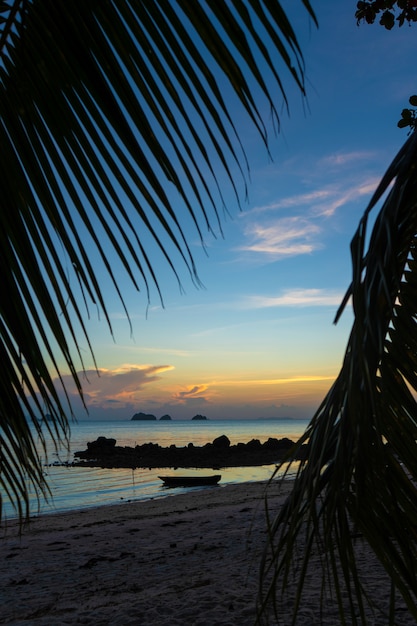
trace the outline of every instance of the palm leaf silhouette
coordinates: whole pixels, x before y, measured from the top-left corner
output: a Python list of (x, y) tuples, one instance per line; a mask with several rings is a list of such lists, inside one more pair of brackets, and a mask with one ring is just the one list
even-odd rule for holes
[[(272, 601), (277, 609), (293, 580), (294, 564), (298, 569), (295, 578), (296, 592), (292, 603), (290, 623), (295, 624), (309, 570), (309, 562), (317, 551), (321, 554), (321, 600), (331, 590), (338, 605), (342, 624), (371, 624), (366, 608), (373, 601), (359, 566), (355, 548), (358, 536), (370, 546), (392, 582), (393, 589), (384, 623), (397, 623), (395, 614), (396, 590), (401, 594), (413, 616), (417, 619), (417, 412), (415, 393), (417, 386), (417, 175), (417, 134), (412, 134), (386, 172), (366, 210), (351, 244), (352, 266), (352, 282), (336, 317), (340, 316), (348, 301), (352, 301), (354, 320), (341, 371), (296, 447), (300, 449), (305, 443), (306, 459), (300, 463), (292, 491), (279, 515), (270, 523), (269, 544), (263, 559), (259, 601), (261, 611)], [(371, 211), (383, 200), (368, 241), (367, 229)]]
[[(303, 60), (296, 36), (279, 3), (254, 0), (244, 2), (141, 0), (1, 0), (0, 5), (0, 162), (2, 192), (0, 198), (1, 348), (0, 403), (1, 435), (0, 484), (22, 515), (28, 513), (28, 488), (47, 489), (30, 424), (42, 440), (46, 427), (57, 441), (68, 434), (71, 406), (63, 405), (54, 378), (61, 379), (62, 362), (83, 394), (77, 371), (83, 367), (83, 345), (93, 354), (84, 322), (91, 306), (97, 307), (112, 328), (102, 290), (104, 279), (124, 303), (118, 284), (118, 269), (127, 275), (135, 289), (159, 292), (157, 272), (161, 258), (179, 280), (184, 267), (198, 285), (198, 275), (188, 242), (197, 233), (203, 243), (205, 233), (220, 226), (224, 189), (230, 186), (239, 202), (247, 181), (248, 165), (234, 120), (236, 111), (259, 132), (267, 149), (268, 137), (263, 121), (265, 106), (279, 125), (278, 107), (287, 102), (281, 74), (285, 74), (304, 92)], [(53, 421), (41, 424), (37, 418), (47, 412)], [(308, 0), (302, 4), (314, 20)], [(117, 267), (108, 259), (117, 258)]]

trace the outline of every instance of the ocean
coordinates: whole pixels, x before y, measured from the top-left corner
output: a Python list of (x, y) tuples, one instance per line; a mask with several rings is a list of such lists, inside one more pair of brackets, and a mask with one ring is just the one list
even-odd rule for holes
[[(213, 420), (201, 421), (183, 420), (161, 421), (81, 421), (71, 425), (70, 448), (56, 451), (49, 440), (47, 458), (38, 444), (52, 496), (47, 502), (43, 498), (38, 504), (36, 496), (32, 494), (30, 503), (31, 515), (36, 515), (75, 510), (88, 507), (164, 497), (184, 492), (185, 488), (167, 489), (157, 477), (162, 473), (174, 473), (174, 470), (143, 469), (112, 469), (69, 467), (59, 464), (73, 461), (75, 451), (87, 449), (87, 443), (100, 437), (115, 438), (118, 446), (133, 446), (151, 442), (165, 447), (173, 444), (179, 447), (192, 443), (197, 447), (213, 441), (219, 435), (226, 435), (232, 444), (248, 442), (252, 439), (259, 439), (262, 443), (270, 437), (280, 438), (287, 437), (295, 441), (304, 432), (309, 420), (277, 419), (251, 420)], [(232, 483), (267, 480), (275, 469), (275, 465), (221, 469), (221, 486)], [(16, 512), (3, 493), (3, 518), (8, 519), (16, 518)], [(207, 470), (187, 470), (176, 470), (176, 473), (190, 474), (207, 473)]]

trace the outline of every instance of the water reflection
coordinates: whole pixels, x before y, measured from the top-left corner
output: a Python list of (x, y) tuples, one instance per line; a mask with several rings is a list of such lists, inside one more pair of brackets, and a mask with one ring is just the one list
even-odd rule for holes
[[(305, 429), (308, 421), (286, 420), (250, 420), (244, 421), (219, 421), (201, 422), (180, 421), (144, 423), (132, 422), (82, 422), (72, 428), (70, 452), (64, 449), (56, 452), (50, 444), (48, 458), (43, 457), (45, 462), (52, 462), (58, 459), (62, 462), (73, 460), (73, 451), (85, 449), (88, 441), (93, 441), (99, 436), (114, 437), (120, 446), (140, 444), (152, 441), (162, 446), (174, 445), (183, 446), (191, 442), (198, 447), (212, 441), (216, 437), (226, 433), (233, 445), (240, 442), (246, 443), (255, 437), (263, 443), (270, 437), (297, 439)], [(52, 466), (45, 467), (45, 472), (54, 499), (50, 502), (40, 501), (40, 513), (74, 510), (87, 507), (153, 498), (167, 497), (167, 493), (158, 477), (162, 473), (167, 474), (175, 471), (152, 469), (111, 469)], [(222, 476), (220, 486), (224, 485), (249, 481), (268, 481), (276, 469), (274, 464), (256, 467), (244, 467), (222, 468), (219, 472)], [(2, 494), (5, 518), (11, 518), (17, 515), (7, 500), (6, 494)], [(33, 494), (31, 501), (31, 511), (37, 515), (38, 509), (36, 498)], [(196, 473), (207, 474), (210, 470), (187, 470), (181, 472), (188, 474)], [(170, 495), (183, 492), (186, 488), (169, 490)], [(292, 466), (292, 474), (298, 467), (295, 462)]]

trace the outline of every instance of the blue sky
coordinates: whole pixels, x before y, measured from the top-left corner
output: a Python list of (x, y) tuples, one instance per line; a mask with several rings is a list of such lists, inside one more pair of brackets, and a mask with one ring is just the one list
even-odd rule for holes
[[(249, 194), (240, 211), (228, 185), (225, 189), (225, 198), (230, 215), (224, 215), (221, 232), (205, 235), (205, 251), (194, 231), (188, 232), (202, 287), (197, 289), (187, 274), (179, 268), (184, 294), (167, 266), (155, 260), (164, 301), (163, 309), (154, 290), (148, 307), (145, 293), (137, 294), (120, 274), (120, 284), (132, 321), (132, 334), (125, 313), (111, 289), (106, 296), (114, 333), (113, 340), (103, 319), (92, 311), (87, 325), (101, 376), (96, 373), (86, 351), (88, 382), (83, 377), (90, 418), (129, 419), (134, 412), (168, 413), (175, 419), (187, 419), (200, 412), (210, 418), (311, 417), (339, 372), (353, 317), (348, 308), (336, 327), (332, 321), (350, 280), (349, 244), (361, 216), (380, 178), (407, 136), (395, 125), (410, 96), (417, 91), (415, 63), (416, 28), (405, 26), (389, 32), (379, 26), (355, 25), (355, 1), (316, 0), (313, 4), (319, 23), (318, 31), (297, 2), (283, 3), (289, 11), (305, 57), (308, 98), (304, 103), (296, 89), (287, 82), (291, 116), (283, 112), (280, 133), (275, 137), (270, 133), (271, 161), (257, 135), (244, 118), (236, 118), (250, 164)], [(86, 417), (75, 399), (75, 413), (80, 420)]]

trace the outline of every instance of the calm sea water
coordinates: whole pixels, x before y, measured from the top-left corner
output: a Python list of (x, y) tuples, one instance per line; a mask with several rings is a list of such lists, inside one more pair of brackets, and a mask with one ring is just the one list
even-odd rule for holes
[[(45, 466), (45, 472), (53, 496), (50, 501), (41, 500), (39, 506), (34, 496), (31, 501), (31, 511), (33, 515), (72, 510), (94, 506), (163, 497), (180, 493), (185, 489), (168, 489), (163, 487), (157, 475), (163, 473), (174, 473), (174, 470), (140, 469), (113, 469), (64, 467), (53, 464), (58, 462), (73, 461), (74, 451), (87, 449), (87, 442), (94, 441), (98, 436), (113, 437), (119, 446), (133, 446), (151, 442), (166, 446), (173, 444), (179, 447), (192, 443), (197, 446), (203, 445), (222, 435), (227, 435), (232, 444), (246, 443), (252, 439), (259, 439), (262, 443), (270, 437), (280, 438), (285, 437), (295, 440), (303, 433), (308, 423), (308, 420), (296, 420), (278, 419), (276, 420), (244, 420), (176, 421), (136, 422), (82, 421), (71, 426), (70, 448), (55, 451), (51, 442), (48, 447), (48, 457), (42, 456)], [(222, 469), (221, 485), (269, 479), (276, 465), (259, 467)], [(10, 519), (16, 516), (15, 511), (7, 501), (4, 493), (4, 517)], [(207, 473), (207, 470), (188, 470), (177, 470), (177, 473), (196, 474)]]

